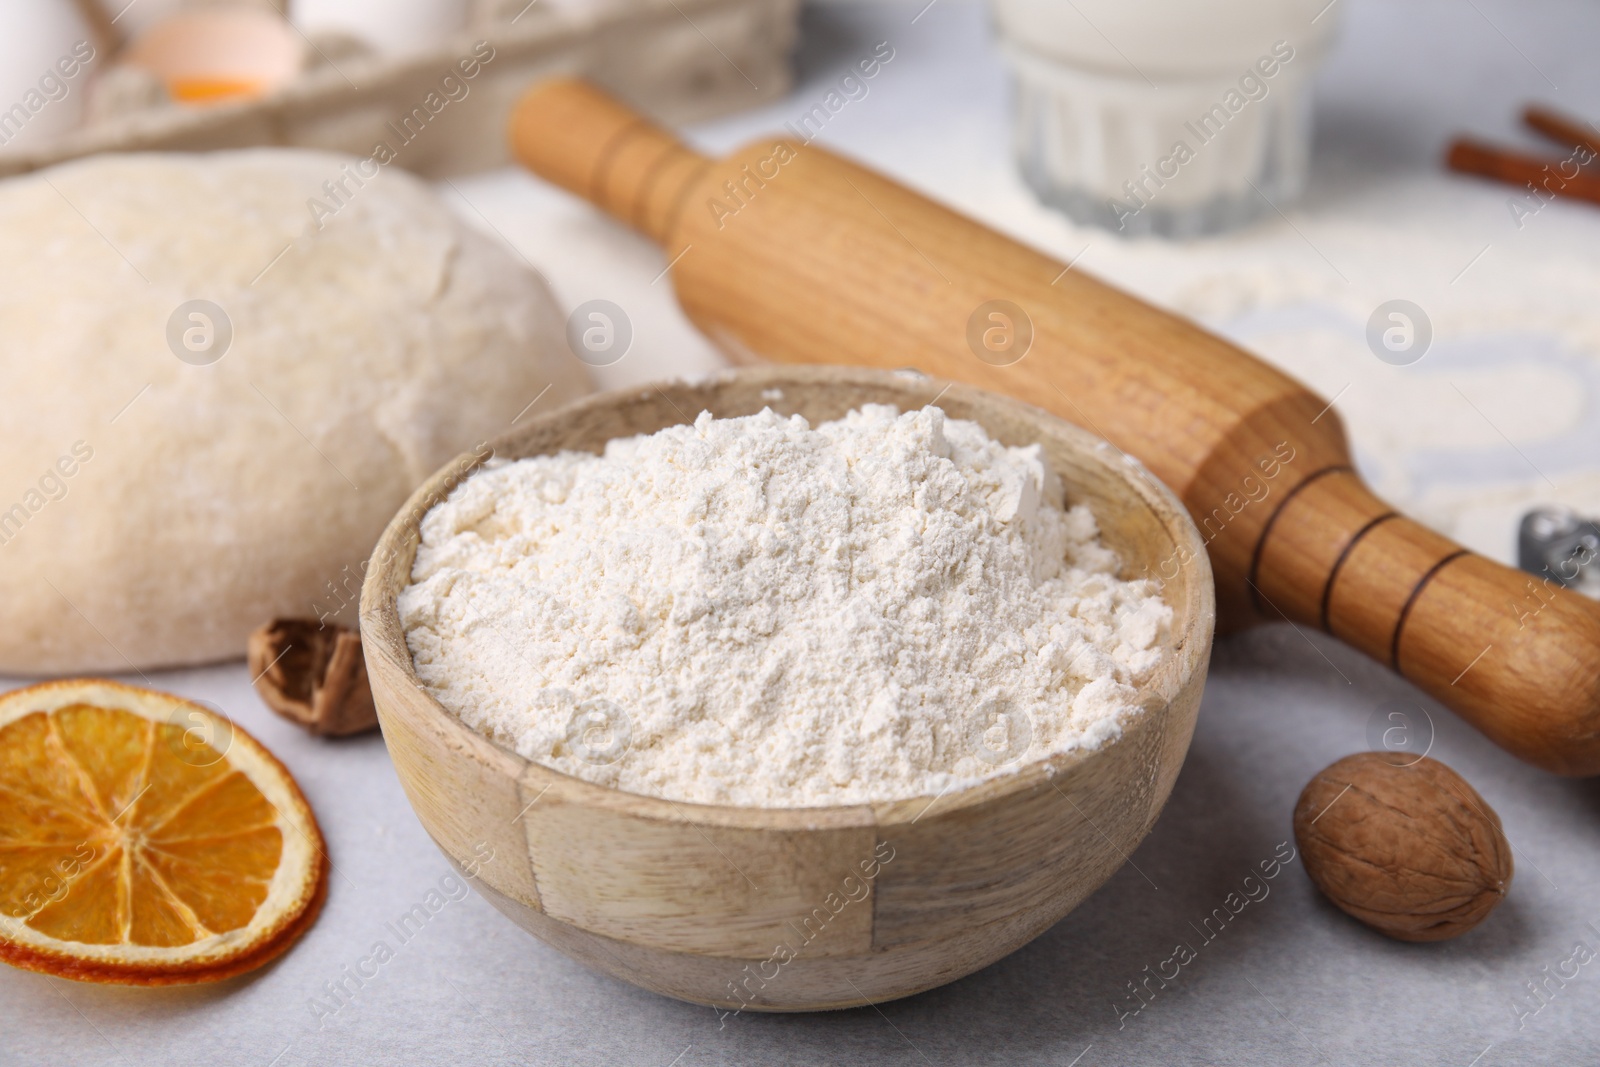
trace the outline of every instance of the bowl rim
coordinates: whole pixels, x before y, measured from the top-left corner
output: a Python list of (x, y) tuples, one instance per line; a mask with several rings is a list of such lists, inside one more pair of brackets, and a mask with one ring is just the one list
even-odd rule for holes
[[(1041, 408), (993, 391), (934, 378), (913, 369), (889, 371), (842, 365), (760, 365), (668, 378), (585, 396), (528, 421), (453, 458), (417, 487), (385, 528), (364, 567), (359, 623), (366, 656), (380, 655), (416, 690), (452, 746), (473, 751), (484, 763), (514, 770), (520, 789), (575, 805), (614, 810), (652, 820), (733, 828), (798, 831), (859, 826), (889, 827), (914, 823), (939, 803), (941, 815), (998, 801), (1048, 785), (1058, 789), (1053, 780), (1109, 751), (1157, 716), (1207, 667), (1216, 617), (1214, 581), (1203, 538), (1177, 495), (1136, 460), (1100, 437)], [(667, 389), (705, 389), (733, 381), (776, 389), (847, 385), (903, 391), (909, 381), (934, 390), (934, 400), (953, 399), (964, 409), (1008, 409), (1021, 420), (1043, 424), (1076, 447), (1082, 457), (1121, 477), (1148, 513), (1188, 555), (1179, 568), (1188, 573), (1183, 604), (1168, 602), (1187, 625), (1171, 635), (1162, 664), (1137, 690), (1138, 714), (1125, 722), (1119, 735), (1096, 748), (1046, 753), (993, 776), (937, 794), (858, 803), (787, 807), (711, 804), (641, 794), (579, 778), (526, 757), (467, 726), (437, 700), (419, 679), (398, 613), (398, 596), (383, 589), (403, 559), (406, 586), (415, 556), (415, 536), (423, 516), (467, 478), (500, 451), (558, 421), (585, 421), (586, 416), (662, 393), (676, 409)], [(950, 417), (985, 422), (971, 410)]]

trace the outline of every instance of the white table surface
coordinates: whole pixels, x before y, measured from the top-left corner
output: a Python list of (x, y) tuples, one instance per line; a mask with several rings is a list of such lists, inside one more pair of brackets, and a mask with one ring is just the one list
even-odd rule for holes
[[(1278, 625), (1219, 642), (1194, 744), (1165, 814), (1128, 866), (1056, 928), (1002, 962), (948, 987), (878, 1008), (806, 1016), (718, 1016), (594, 974), (524, 934), (476, 895), (449, 904), (331, 1019), (318, 1020), (310, 1002), (450, 870), (411, 813), (378, 736), (332, 743), (310, 739), (260, 705), (242, 664), (151, 675), (153, 684), (214, 703), (244, 723), (292, 769), (316, 808), (336, 867), (326, 911), (304, 940), (276, 965), (212, 988), (152, 990), (91, 987), (0, 967), (0, 1063), (146, 1064), (523, 1063), (678, 1065), (753, 1063), (1298, 1064), (1515, 1064), (1595, 1062), (1600, 1043), (1600, 961), (1587, 965), (1519, 1029), (1515, 1008), (1527, 979), (1565, 959), (1579, 940), (1600, 951), (1600, 783), (1557, 779), (1516, 762), (1397, 678), (1328, 638)], [(1314, 178), (1304, 203), (1238, 235), (1178, 246), (1079, 229), (1035, 205), (1009, 165), (1005, 77), (980, 5), (963, 0), (810, 9), (797, 91), (778, 104), (689, 131), (706, 149), (724, 149), (806, 111), (847, 66), (887, 39), (896, 57), (821, 139), (1006, 230), (1226, 333), (1338, 398), (1364, 471), (1383, 492), (1479, 550), (1509, 560), (1515, 517), (1532, 502), (1561, 500), (1599, 513), (1600, 211), (1555, 203), (1517, 229), (1501, 188), (1439, 173), (1443, 142), (1459, 130), (1543, 148), (1515, 127), (1519, 105), (1538, 98), (1591, 117), (1600, 113), (1600, 8), (1580, 3), (1339, 0), (1343, 35), (1319, 77)], [(1290, 811), (1301, 786), (1322, 765), (1367, 745), (1368, 722), (1396, 701), (1416, 701), (1437, 726), (1433, 754), (1459, 770), (1501, 814), (1518, 863), (1510, 898), (1480, 929), (1450, 944), (1392, 943), (1349, 920), (1319, 897), (1295, 862), (1138, 1015), (1118, 1020), (1128, 983), (1154, 965), (1290, 834)], [(628, 309), (637, 337), (626, 359), (599, 374), (611, 386), (721, 365), (673, 306), (657, 250), (533, 179), (509, 170), (440, 186), (469, 219), (512, 242), (549, 277), (565, 307), (602, 296)], [(1361, 340), (1368, 313), (1396, 296), (1418, 302), (1434, 322), (1434, 349), (1411, 368), (1379, 364)]]

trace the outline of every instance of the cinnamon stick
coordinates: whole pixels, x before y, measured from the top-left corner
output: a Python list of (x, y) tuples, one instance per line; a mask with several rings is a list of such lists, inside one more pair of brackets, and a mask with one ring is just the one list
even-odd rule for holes
[(1587, 148), (1590, 152), (1600, 155), (1600, 133), (1590, 124), (1541, 105), (1531, 105), (1524, 110), (1523, 119), (1526, 125), (1568, 148), (1577, 147)]
[(1552, 161), (1529, 156), (1468, 139), (1459, 139), (1451, 144), (1447, 158), (1447, 166), (1453, 171), (1481, 176), (1516, 186), (1531, 185), (1554, 195), (1600, 203), (1600, 178), (1580, 171), (1576, 159)]

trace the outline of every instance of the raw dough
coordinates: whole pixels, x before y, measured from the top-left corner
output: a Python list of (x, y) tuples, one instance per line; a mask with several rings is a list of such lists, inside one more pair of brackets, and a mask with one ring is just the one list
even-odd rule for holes
[[(0, 184), (0, 371), (5, 450), (0, 456), (0, 672), (122, 671), (243, 656), (249, 631), (273, 616), (354, 615), (363, 562), (379, 533), (416, 485), (451, 457), (509, 429), (534, 399), (542, 412), (590, 388), (584, 368), (565, 349), (558, 307), (539, 278), (494, 242), (463, 226), (424, 184), (391, 166), (357, 186), (348, 157), (310, 151), (262, 149), (204, 155), (153, 154), (91, 158)], [(177, 306), (197, 298), (216, 302), (232, 323), (226, 354), (210, 365), (181, 361), (168, 342), (168, 322)], [(339, 211), (315, 225), (308, 201), (331, 202), (323, 183), (342, 181)]]

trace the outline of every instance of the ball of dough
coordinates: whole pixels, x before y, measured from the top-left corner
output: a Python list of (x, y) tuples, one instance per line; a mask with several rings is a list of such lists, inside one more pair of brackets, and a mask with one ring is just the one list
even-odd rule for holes
[(591, 388), (585, 369), (565, 348), (562, 317), (539, 276), (495, 242), (464, 226), (422, 182), (390, 165), (369, 176), (349, 157), (301, 150), (261, 149), (200, 155), (156, 154), (95, 157), (0, 183), (0, 405), (7, 447), (0, 454), (0, 673), (111, 671), (200, 663), (244, 655), (248, 632), (274, 615), (354, 619), (364, 563), (376, 538), (416, 485), (451, 458)]

